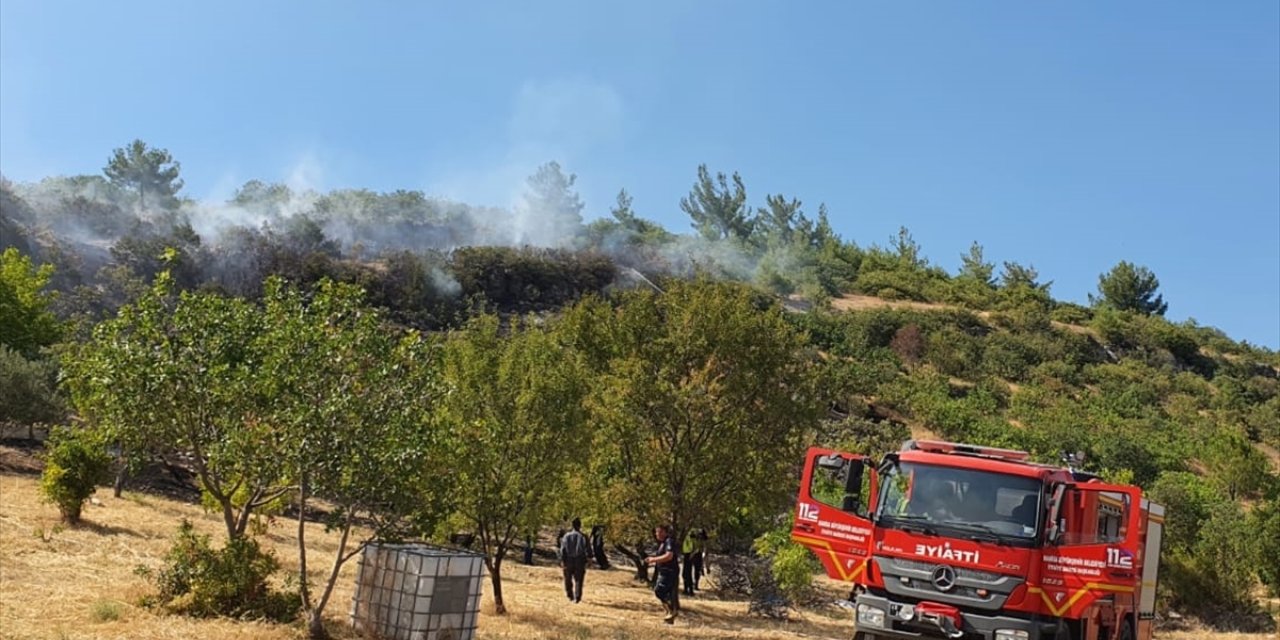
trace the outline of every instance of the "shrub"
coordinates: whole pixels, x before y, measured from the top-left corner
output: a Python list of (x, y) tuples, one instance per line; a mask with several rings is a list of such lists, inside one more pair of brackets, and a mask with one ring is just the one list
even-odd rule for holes
[(150, 579), (158, 592), (146, 603), (164, 607), (172, 611), (196, 617), (224, 616), (242, 618), (264, 618), (279, 621), (290, 621), (296, 617), (301, 603), (296, 593), (273, 592), (268, 585), (268, 578), (280, 568), (273, 554), (263, 551), (255, 540), (245, 537), (232, 538), (221, 550), (210, 547), (209, 536), (196, 533), (190, 522), (184, 520), (180, 526), (174, 545), (165, 555), (162, 566), (157, 572), (141, 566), (137, 572)]
[(1086, 325), (1093, 318), (1093, 311), (1087, 307), (1078, 304), (1063, 302), (1057, 302), (1050, 314), (1051, 320), (1071, 325)]
[(979, 368), (982, 358), (982, 346), (980, 340), (952, 326), (945, 326), (940, 330), (929, 334), (927, 344), (925, 359), (948, 376), (971, 379), (980, 376)]
[(821, 566), (810, 552), (804, 547), (794, 543), (790, 539), (792, 521), (789, 517), (778, 526), (757, 538), (752, 547), (761, 556), (769, 560), (769, 565), (773, 580), (780, 594), (790, 601), (802, 601), (810, 595), (812, 590), (812, 577), (814, 573), (821, 570)]
[(501, 311), (530, 311), (547, 309), (575, 301), (585, 295), (601, 292), (616, 279), (617, 268), (609, 258), (596, 254), (543, 249), (514, 249), (502, 247), (468, 247), (455, 250), (449, 266), (465, 297), (480, 297)]
[(982, 369), (985, 373), (1010, 380), (1022, 380), (1030, 368), (1039, 362), (1039, 357), (1030, 339), (1021, 335), (1001, 332), (989, 336), (983, 355)]
[(77, 524), (80, 520), (83, 504), (95, 490), (97, 486), (109, 480), (112, 461), (100, 437), (92, 431), (63, 428), (54, 431), (50, 437), (45, 458), (46, 466), (42, 476), (40, 490), (46, 500), (58, 507), (63, 521), (69, 524)]
[(109, 600), (99, 600), (93, 604), (91, 611), (92, 619), (96, 622), (101, 622), (116, 621), (121, 617), (122, 609), (121, 603)]

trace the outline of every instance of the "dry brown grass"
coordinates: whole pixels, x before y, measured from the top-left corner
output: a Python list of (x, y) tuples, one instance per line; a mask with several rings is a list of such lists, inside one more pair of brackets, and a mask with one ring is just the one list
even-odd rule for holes
[(928, 303), (906, 300), (889, 300), (872, 296), (853, 294), (847, 294), (832, 299), (830, 303), (833, 308), (840, 311), (861, 310), (879, 308), (930, 310), (952, 309), (957, 307), (940, 303)]
[[(0, 474), (0, 638), (45, 639), (207, 638), (211, 640), (303, 638), (298, 626), (227, 620), (201, 620), (159, 614), (136, 604), (149, 590), (147, 583), (133, 572), (138, 564), (158, 566), (182, 517), (218, 540), (223, 531), (220, 519), (197, 506), (130, 492), (116, 500), (105, 490), (99, 492), (96, 504), (86, 504), (83, 527), (62, 528), (55, 508), (39, 501), (35, 476)], [(841, 610), (797, 613), (797, 622), (773, 622), (746, 617), (744, 601), (688, 600), (684, 615), (674, 628), (661, 624), (660, 607), (647, 588), (633, 581), (627, 569), (589, 572), (585, 602), (572, 606), (565, 601), (557, 569), (544, 563), (540, 566), (504, 565), (504, 584), (510, 615), (494, 616), (488, 582), (479, 636), (483, 640), (511, 639), (616, 638), (655, 640), (659, 638), (838, 638), (848, 635), (849, 619)], [(329, 608), (330, 627), (337, 637), (351, 637), (344, 618), (352, 593), (354, 563), (348, 563)], [(276, 553), (286, 570), (296, 571), (292, 521), (272, 522), (262, 542)], [(315, 544), (311, 562), (315, 566), (331, 561), (337, 538), (314, 525), (307, 535)]]
[[(84, 527), (59, 528), (56, 509), (39, 501), (35, 476), (0, 474), (0, 638), (29, 639), (296, 639), (304, 636), (299, 626), (228, 620), (200, 620), (159, 614), (136, 605), (149, 586), (132, 572), (138, 564), (156, 566), (169, 545), (180, 519), (186, 517), (201, 531), (220, 537), (221, 520), (196, 506), (149, 495), (127, 493), (124, 499), (114, 499), (104, 490), (97, 496), (101, 504), (86, 505)], [(745, 615), (746, 602), (701, 596), (685, 602), (685, 613), (673, 628), (660, 623), (660, 607), (647, 588), (632, 581), (630, 570), (589, 571), (583, 604), (566, 603), (556, 567), (542, 565), (529, 568), (512, 562), (504, 565), (504, 584), (510, 614), (495, 617), (487, 582), (478, 637), (482, 640), (524, 640), (594, 638), (625, 640), (656, 640), (669, 638), (760, 639), (849, 638), (852, 630), (849, 613), (831, 606), (795, 612), (792, 622), (767, 621)], [(353, 637), (345, 622), (353, 581), (354, 563), (348, 563), (330, 606), (330, 628), (339, 639)], [(273, 522), (262, 541), (273, 549), (287, 570), (296, 570), (291, 521)], [(337, 538), (314, 525), (307, 535), (316, 543), (315, 564), (331, 560)], [(1159, 636), (1164, 640), (1218, 637), (1236, 640), (1261, 640), (1265, 635), (1221, 634), (1193, 631)], [(848, 591), (846, 586), (821, 578), (818, 586), (833, 599)]]

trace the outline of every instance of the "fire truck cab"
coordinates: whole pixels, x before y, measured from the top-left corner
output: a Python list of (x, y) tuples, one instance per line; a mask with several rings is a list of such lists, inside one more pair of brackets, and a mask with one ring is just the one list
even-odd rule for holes
[(1095, 476), (1064, 467), (1033, 463), (1026, 452), (937, 441), (909, 441), (876, 464), (866, 456), (818, 448), (807, 451), (791, 538), (814, 552), (830, 577), (853, 583), (850, 606), (855, 612), (855, 640), (890, 638), (966, 638), (990, 640), (1147, 640), (1151, 639), (1164, 508), (1145, 499), (1137, 486), (1106, 484)]

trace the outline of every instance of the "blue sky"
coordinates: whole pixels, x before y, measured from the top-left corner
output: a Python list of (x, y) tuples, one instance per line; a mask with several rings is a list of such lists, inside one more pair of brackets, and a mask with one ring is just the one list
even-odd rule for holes
[(838, 231), (862, 244), (884, 243), (900, 224), (910, 228), (932, 261), (952, 270), (973, 239), (984, 243), (989, 258), (1035, 264), (1058, 298), (1083, 302), (1102, 272), (1123, 258), (1149, 267), (1159, 276), (1172, 319), (1192, 318), (1258, 344), (1280, 348), (1280, 5), (1272, 0), (1223, 3), (605, 2), (350, 3), (329, 2), (109, 3), (6, 0), (0, 6), (0, 172), (14, 180), (99, 171), (110, 151), (136, 137), (169, 149), (182, 163), (189, 196), (220, 199), (250, 177), (321, 187), (414, 188), (479, 204), (509, 205), (534, 165), (555, 158), (576, 174), (590, 215), (603, 215), (620, 187), (634, 194), (636, 210), (679, 231), (689, 228), (678, 207), (700, 164), (742, 174), (754, 204), (773, 192), (801, 198), (811, 213), (825, 201)]

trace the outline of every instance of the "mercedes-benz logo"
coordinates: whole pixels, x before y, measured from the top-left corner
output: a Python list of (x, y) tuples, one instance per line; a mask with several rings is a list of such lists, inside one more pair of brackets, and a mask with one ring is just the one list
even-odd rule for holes
[(932, 573), (932, 581), (935, 587), (940, 591), (945, 592), (950, 590), (956, 586), (956, 572), (951, 566), (941, 565), (934, 569)]

